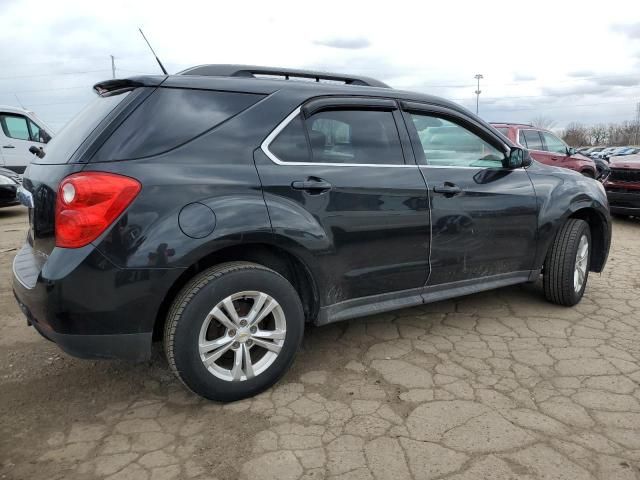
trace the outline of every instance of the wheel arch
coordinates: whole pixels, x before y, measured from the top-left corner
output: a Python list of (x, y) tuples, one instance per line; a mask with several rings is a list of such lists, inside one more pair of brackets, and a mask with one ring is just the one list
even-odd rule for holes
[(604, 215), (594, 208), (588, 207), (583, 207), (572, 212), (567, 219), (571, 218), (585, 220), (589, 226), (592, 240), (591, 253), (591, 260), (590, 271), (599, 272), (603, 270), (608, 255), (610, 236), (608, 233), (608, 223)]
[(208, 253), (193, 263), (176, 279), (168, 290), (157, 312), (153, 328), (153, 340), (161, 340), (163, 333), (167, 314), (175, 298), (185, 285), (197, 274), (212, 266), (222, 263), (233, 261), (247, 261), (262, 265), (275, 271), (287, 279), (297, 291), (302, 303), (306, 320), (309, 321), (315, 318), (319, 309), (319, 301), (318, 288), (311, 271), (306, 263), (297, 255), (279, 245), (263, 242), (254, 242), (250, 243), (242, 243), (224, 247)]

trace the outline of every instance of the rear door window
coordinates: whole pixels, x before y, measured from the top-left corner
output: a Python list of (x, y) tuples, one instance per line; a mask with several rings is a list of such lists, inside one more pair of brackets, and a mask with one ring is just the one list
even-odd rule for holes
[(523, 130), (525, 140), (527, 144), (527, 148), (533, 150), (538, 150), (543, 151), (544, 149), (542, 139), (540, 135), (539, 131), (535, 130), (527, 129), (529, 130)]
[(522, 146), (526, 148), (527, 148), (527, 145), (526, 140), (524, 136), (524, 131), (522, 130), (520, 130), (518, 134), (518, 143)]
[(392, 112), (388, 111), (360, 110), (336, 110), (318, 112), (307, 119), (307, 125), (311, 147), (313, 161), (319, 163), (389, 165), (400, 165), (405, 163), (398, 131)]
[(397, 126), (392, 112), (388, 111), (339, 109), (321, 111), (304, 120), (298, 115), (286, 126), (269, 146), (267, 150), (281, 162), (310, 162), (323, 164), (382, 165), (401, 165), (405, 163)]
[(109, 161), (141, 158), (160, 154), (178, 147), (229, 119), (259, 101), (264, 95), (218, 91), (169, 88), (159, 88), (122, 123), (95, 155), (92, 161)]
[(286, 162), (294, 162), (298, 163), (309, 162), (311, 158), (303, 122), (299, 114), (287, 125), (269, 146), (269, 150), (279, 161)]

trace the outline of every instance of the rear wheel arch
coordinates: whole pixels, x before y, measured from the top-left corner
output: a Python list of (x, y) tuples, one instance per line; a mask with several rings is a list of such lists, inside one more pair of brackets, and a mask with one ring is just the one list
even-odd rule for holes
[(168, 312), (174, 300), (185, 285), (197, 274), (213, 266), (227, 262), (242, 261), (255, 263), (273, 270), (283, 276), (292, 284), (299, 296), (303, 306), (305, 317), (307, 321), (314, 319), (319, 309), (319, 297), (316, 283), (308, 266), (296, 255), (281, 247), (266, 243), (246, 243), (226, 247), (209, 253), (188, 267), (172, 285), (166, 294), (157, 313), (153, 328), (153, 340), (161, 340), (164, 332), (164, 328)]

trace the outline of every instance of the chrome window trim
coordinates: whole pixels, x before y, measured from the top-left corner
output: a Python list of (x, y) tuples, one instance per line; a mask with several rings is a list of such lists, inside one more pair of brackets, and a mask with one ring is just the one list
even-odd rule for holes
[(278, 165), (297, 166), (320, 166), (343, 167), (372, 167), (395, 168), (417, 168), (417, 165), (399, 164), (376, 164), (354, 163), (333, 163), (311, 162), (288, 162), (280, 160), (280, 159), (268, 149), (270, 145), (281, 132), (301, 111), (301, 105), (292, 112), (265, 138), (260, 147), (267, 157), (273, 162)]
[[(260, 146), (265, 155), (275, 164), (285, 166), (319, 166), (342, 167), (372, 167), (395, 168), (449, 168), (478, 170), (484, 168), (505, 168), (503, 167), (483, 167), (461, 166), (433, 165), (427, 164), (414, 165), (405, 164), (401, 165), (393, 164), (372, 164), (332, 163), (310, 162), (287, 162), (281, 160), (269, 150), (269, 146), (282, 131), (295, 117), (301, 113), (302, 106), (299, 106), (286, 117), (281, 123), (277, 125), (265, 139)], [(517, 169), (509, 169), (513, 171), (525, 171), (524, 166)]]

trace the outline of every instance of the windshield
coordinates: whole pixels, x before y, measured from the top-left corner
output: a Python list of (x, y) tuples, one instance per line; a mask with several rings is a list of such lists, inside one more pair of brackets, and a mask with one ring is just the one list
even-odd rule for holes
[(62, 129), (44, 148), (46, 154), (43, 159), (34, 158), (33, 162), (40, 164), (63, 164), (68, 162), (81, 144), (96, 128), (109, 113), (129, 95), (129, 92), (119, 94), (107, 97), (97, 97), (70, 121)]

